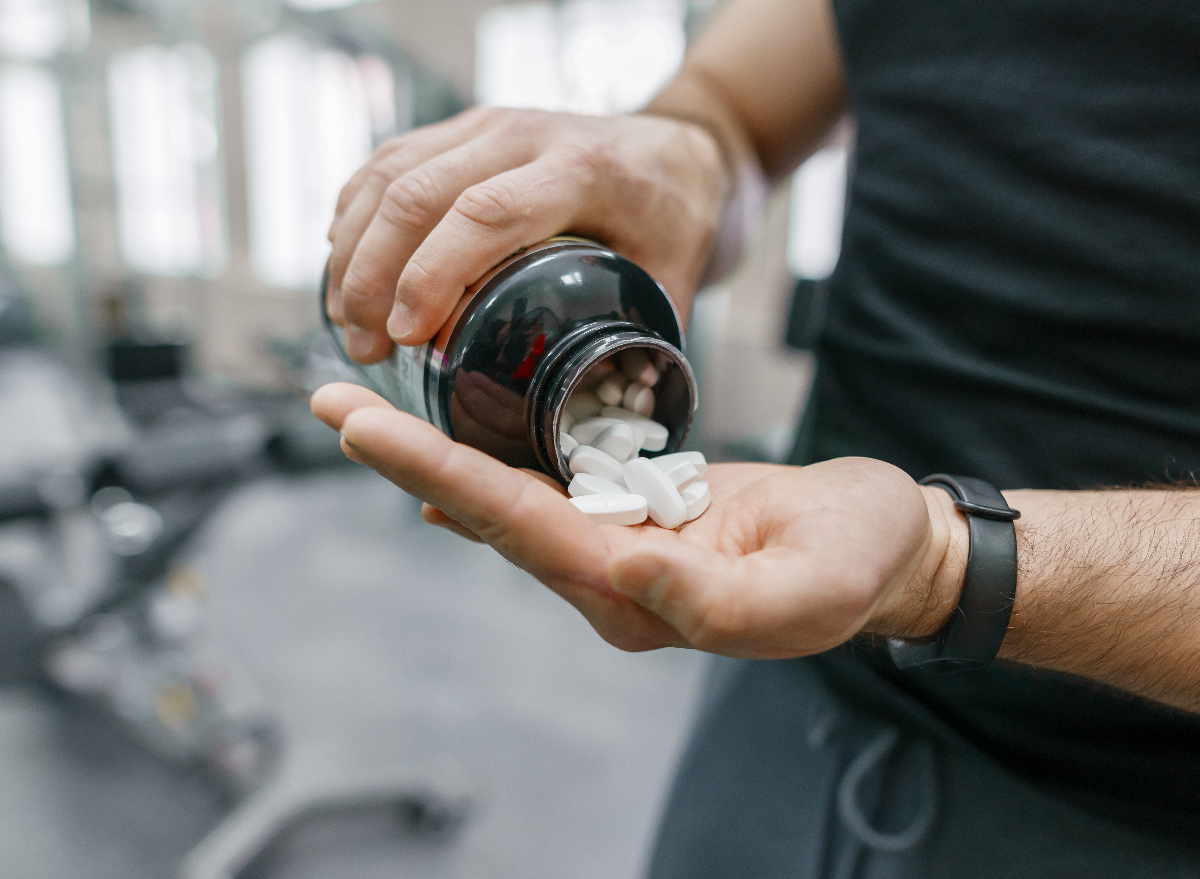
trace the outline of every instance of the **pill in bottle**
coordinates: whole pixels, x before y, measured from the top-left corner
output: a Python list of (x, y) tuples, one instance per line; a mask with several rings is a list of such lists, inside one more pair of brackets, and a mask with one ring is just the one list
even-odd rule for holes
[(679, 452), (686, 440), (697, 405), (696, 379), (685, 355), (681, 321), (676, 308), (661, 286), (637, 265), (595, 242), (563, 235), (526, 249), (501, 262), (465, 292), (453, 314), (432, 341), (416, 347), (397, 346), (384, 361), (363, 367), (346, 356), (341, 328), (329, 321), (324, 306), (328, 272), (321, 288), (321, 312), (343, 358), (360, 374), (366, 384), (398, 408), (433, 424), (454, 440), (475, 447), (512, 466), (540, 469), (567, 484), (573, 478), (559, 440), (566, 401), (598, 364), (630, 349), (642, 349), (659, 372), (651, 418), (666, 427), (670, 435), (660, 454)]

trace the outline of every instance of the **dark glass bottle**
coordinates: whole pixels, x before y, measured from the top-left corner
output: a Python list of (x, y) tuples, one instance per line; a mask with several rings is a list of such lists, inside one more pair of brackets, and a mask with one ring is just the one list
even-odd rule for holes
[(639, 267), (596, 242), (560, 236), (520, 252), (501, 263), (466, 291), (454, 313), (433, 341), (417, 347), (397, 347), (385, 361), (369, 366), (356, 365), (345, 354), (341, 329), (325, 319), (344, 359), (361, 374), (366, 384), (398, 408), (432, 423), (453, 439), (479, 449), (512, 466), (540, 469), (567, 483), (572, 477), (557, 442), (564, 403), (596, 363), (630, 348), (643, 348), (660, 370), (653, 418), (668, 428), (670, 437), (662, 454), (678, 451), (686, 440), (697, 404), (696, 380), (683, 352), (682, 326), (675, 307), (660, 285)]

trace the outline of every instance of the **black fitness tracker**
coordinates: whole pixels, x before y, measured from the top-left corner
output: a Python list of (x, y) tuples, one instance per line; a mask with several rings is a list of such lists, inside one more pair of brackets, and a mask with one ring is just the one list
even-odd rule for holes
[(969, 526), (969, 556), (959, 603), (949, 622), (932, 640), (920, 642), (888, 639), (888, 650), (895, 665), (902, 669), (916, 667), (938, 671), (962, 670), (987, 666), (994, 660), (1005, 637), (1014, 601), (1017, 577), (1017, 558), (1014, 522), (1021, 514), (1010, 508), (1000, 492), (988, 482), (970, 477), (934, 474), (920, 481), (920, 485), (936, 485), (952, 495), (955, 507), (967, 515)]

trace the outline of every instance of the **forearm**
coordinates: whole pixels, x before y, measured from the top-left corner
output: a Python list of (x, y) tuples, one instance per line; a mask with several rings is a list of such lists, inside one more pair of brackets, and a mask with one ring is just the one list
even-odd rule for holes
[(724, 7), (691, 48), (677, 77), (645, 110), (701, 123), (715, 136), (733, 170), (752, 163), (775, 179), (781, 179), (818, 145), (843, 112), (845, 102), (843, 69), (830, 0), (733, 0)]
[(844, 101), (842, 68), (829, 0), (736, 0), (726, 5), (689, 52), (678, 75), (642, 112), (690, 122), (711, 139), (720, 157), (724, 209), (703, 282), (716, 280), (735, 265), (771, 190), (766, 172), (778, 180), (816, 147), (842, 113)]
[(1000, 658), (1074, 674), (1191, 711), (1200, 711), (1200, 490), (1071, 492), (1005, 491), (1009, 503), (1024, 514), (1016, 524), (1019, 566), (1016, 602)]
[[(1092, 492), (1004, 491), (1008, 504), (1023, 513), (1016, 523), (1018, 570), (1015, 604), (999, 659), (1073, 674), (1193, 712), (1200, 709), (1200, 490), (1117, 490)], [(880, 635), (919, 638), (932, 636), (946, 624), (957, 603), (967, 563), (968, 518), (955, 510), (947, 492), (927, 486), (924, 490), (931, 520), (930, 539), (921, 562), (909, 581), (884, 601), (865, 630)]]

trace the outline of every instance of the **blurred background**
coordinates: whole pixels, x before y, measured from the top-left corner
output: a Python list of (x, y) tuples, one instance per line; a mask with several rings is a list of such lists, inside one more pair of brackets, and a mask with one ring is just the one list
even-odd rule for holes
[[(344, 375), (320, 330), (316, 288), (329, 248), (324, 236), (341, 186), (381, 141), (478, 103), (604, 114), (637, 110), (671, 77), (713, 0), (570, 0), (508, 4), (472, 0), (0, 0), (0, 860), (11, 877), (639, 876), (671, 773), (699, 693), (703, 660), (678, 650), (633, 657), (607, 647), (567, 605), (491, 553), (421, 525), (418, 502), (341, 458), (334, 434), (307, 414), (307, 393)], [(776, 191), (738, 269), (698, 297), (687, 348), (699, 376), (702, 405), (691, 445), (716, 458), (776, 460), (787, 454), (811, 375), (810, 345), (839, 245), (849, 153), (843, 136), (816, 154)]]

